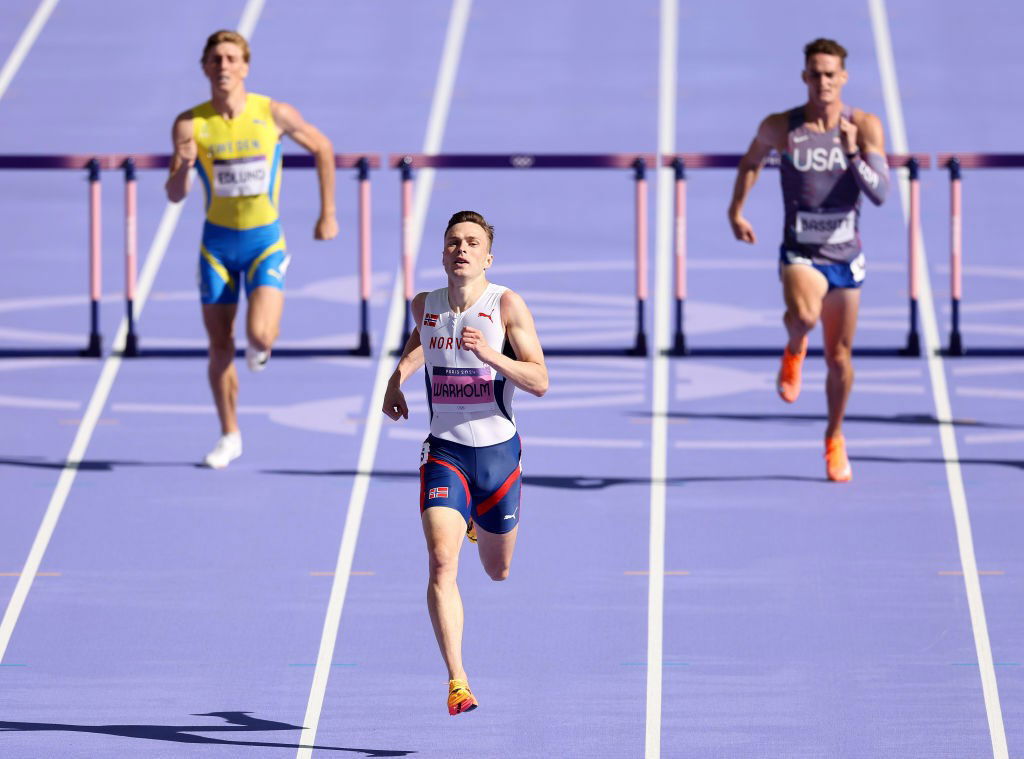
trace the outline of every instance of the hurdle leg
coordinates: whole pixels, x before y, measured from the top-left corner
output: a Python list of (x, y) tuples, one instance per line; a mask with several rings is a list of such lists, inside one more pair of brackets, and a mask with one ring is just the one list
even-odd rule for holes
[(354, 350), (357, 355), (369, 356), (371, 352), (368, 323), (369, 319), (369, 303), (372, 292), (371, 235), (371, 201), (369, 177), (369, 162), (363, 156), (358, 163), (358, 188), (360, 271), (360, 335), (358, 347)]
[(404, 299), (403, 331), (398, 353), (402, 352), (411, 332), (411, 321), (410, 317), (411, 303), (413, 298), (414, 276), (412, 261), (411, 239), (412, 207), (412, 190), (413, 178), (410, 158), (406, 157), (403, 161), (401, 167), (401, 247)]
[(676, 355), (688, 355), (684, 326), (684, 311), (687, 292), (686, 186), (685, 165), (682, 157), (677, 157), (672, 161), (675, 177), (674, 239), (675, 245), (675, 332), (672, 353)]
[(921, 352), (918, 325), (919, 242), (920, 208), (919, 166), (916, 159), (911, 158), (907, 165), (909, 174), (910, 196), (908, 247), (909, 328), (906, 347), (900, 353), (910, 356), (919, 356)]
[(635, 209), (636, 215), (635, 226), (637, 319), (637, 330), (635, 346), (629, 351), (629, 355), (642, 356), (648, 355), (647, 338), (644, 323), (645, 306), (648, 295), (648, 224), (646, 162), (641, 156), (633, 163), (635, 182)]
[(134, 158), (128, 157), (124, 163), (125, 197), (125, 292), (127, 331), (123, 356), (134, 357), (138, 355), (138, 341), (135, 327), (134, 304), (137, 280), (137, 187)]
[(89, 251), (90, 293), (90, 329), (87, 346), (80, 355), (91, 357), (99, 357), (102, 352), (102, 338), (99, 331), (99, 307), (101, 296), (102, 279), (101, 258), (101, 201), (100, 164), (97, 158), (93, 158), (88, 162)]
[(962, 290), (962, 206), (961, 183), (961, 168), (959, 158), (953, 157), (949, 162), (951, 196), (950, 219), (950, 238), (951, 312), (951, 329), (948, 350), (948, 354), (954, 356), (964, 356), (964, 351), (960, 329), (960, 305)]

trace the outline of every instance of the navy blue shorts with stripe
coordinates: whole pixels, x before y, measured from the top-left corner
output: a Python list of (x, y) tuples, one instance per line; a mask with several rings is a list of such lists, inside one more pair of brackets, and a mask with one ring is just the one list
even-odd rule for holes
[(521, 494), (521, 441), (518, 433), (508, 440), (491, 446), (471, 447), (429, 436), (424, 443), (420, 467), (421, 489), (420, 499), (421, 513), (428, 508), (438, 506), (450, 507), (460, 512), (467, 521), (472, 518), (478, 527), (490, 533), (501, 534), (509, 532), (518, 525)]

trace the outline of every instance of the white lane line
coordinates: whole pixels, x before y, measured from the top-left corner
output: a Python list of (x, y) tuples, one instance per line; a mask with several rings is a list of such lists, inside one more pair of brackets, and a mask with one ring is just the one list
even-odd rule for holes
[(0, 99), (2, 99), (14, 77), (58, 2), (58, 0), (42, 0), (0, 71)]
[(991, 433), (967, 434), (964, 439), (967, 444), (989, 444), (1017, 442), (1024, 442), (1024, 432), (1005, 432), (1001, 433)]
[(20, 396), (4, 395), (0, 395), (0, 407), (6, 407), (26, 409), (46, 409), (75, 410), (81, 407), (81, 402)]
[[(107, 400), (120, 367), (127, 333), (127, 318), (122, 318), (113, 343), (112, 352), (105, 360), (99, 377), (40, 525), (16, 585), (0, 622), (0, 662), (2, 662), (21, 612), (57, 524), (94, 431)], [(179, 204), (167, 204), (139, 277), (135, 305), (137, 313), (141, 314), (183, 206)], [(249, 0), (251, 4), (262, 0)]]
[[(298, 743), (302, 744), (296, 755), (296, 759), (311, 759), (337, 639), (357, 540), (384, 417), (381, 411), (386, 382), (394, 367), (392, 351), (399, 347), (404, 316), (403, 280), (398, 272), (395, 276), (387, 321), (369, 403), (361, 447), (346, 516), (307, 707)], [(429, 154), (440, 153), (471, 7), (473, 0), (453, 0), (425, 138), (423, 152)], [(416, 184), (410, 230), (414, 262), (418, 255), (435, 173), (433, 169), (420, 170)]]
[(956, 389), (956, 394), (961, 396), (972, 397), (995, 398), (1007, 400), (1024, 400), (1024, 390), (1019, 390), (1004, 388), (995, 388), (973, 387), (962, 386)]
[(244, 8), (237, 30), (243, 36), (251, 43), (256, 25), (262, 12), (265, 0), (249, 0)]
[(660, 11), (658, 135), (658, 155), (655, 172), (657, 178), (653, 304), (652, 367), (651, 479), (648, 580), (647, 661), (645, 745), (645, 759), (659, 759), (661, 754), (662, 710), (663, 630), (667, 456), (667, 419), (670, 385), (669, 367), (666, 352), (670, 346), (671, 275), (672, 203), (673, 179), (667, 171), (660, 168), (660, 155), (674, 152), (676, 123), (678, 0), (662, 0)]
[[(942, 357), (939, 351), (941, 343), (923, 240), (920, 247), (922, 277), (920, 284), (919, 299), (923, 331), (924, 352), (929, 371), (947, 477), (955, 523), (959, 551), (980, 673), (994, 759), (1008, 759), (1008, 750), (975, 553), (967, 502), (952, 421), (952, 413)], [(892, 142), (895, 152), (908, 153), (908, 144), (897, 79), (885, 0), (868, 0)], [(899, 184), (904, 217), (909, 222), (909, 182), (901, 171)]]

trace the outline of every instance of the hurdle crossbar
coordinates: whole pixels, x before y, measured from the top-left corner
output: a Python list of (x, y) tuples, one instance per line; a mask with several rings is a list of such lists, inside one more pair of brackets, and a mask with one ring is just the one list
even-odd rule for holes
[[(99, 310), (101, 295), (102, 254), (100, 177), (103, 170), (118, 170), (124, 173), (125, 190), (124, 213), (125, 292), (127, 333), (123, 356), (140, 356), (134, 304), (136, 292), (138, 255), (137, 190), (136, 174), (138, 170), (168, 169), (172, 160), (169, 154), (112, 154), (70, 155), (24, 154), (0, 155), (0, 170), (36, 170), (43, 169), (86, 170), (88, 174), (89, 229), (88, 233), (90, 325), (87, 346), (80, 354), (96, 357), (102, 354), (102, 338), (99, 331)], [(372, 264), (370, 169), (380, 169), (381, 161), (378, 155), (348, 153), (335, 155), (335, 169), (356, 169), (357, 180), (360, 298), (360, 330), (357, 347), (339, 352), (357, 355), (370, 355), (369, 318), (369, 305), (372, 289)], [(289, 154), (281, 157), (285, 168), (312, 168), (316, 166), (315, 157), (307, 154)], [(338, 350), (294, 349), (276, 349), (275, 355), (304, 355), (335, 354)], [(33, 356), (40, 353), (18, 352)]]
[[(950, 184), (950, 213), (949, 222), (951, 323), (947, 354), (953, 356), (963, 356), (966, 352), (963, 341), (960, 322), (960, 307), (963, 290), (963, 238), (962, 169), (1024, 169), (1024, 153), (938, 153), (936, 167), (948, 169)], [(1000, 355), (1015, 356), (1024, 354), (1024, 350), (1011, 349), (975, 349), (978, 355)]]
[(411, 331), (410, 308), (414, 293), (413, 251), (411, 247), (412, 190), (413, 174), (416, 169), (621, 169), (632, 169), (634, 182), (634, 234), (636, 314), (636, 334), (633, 346), (622, 351), (582, 350), (548, 350), (548, 354), (571, 353), (577, 355), (613, 353), (641, 356), (648, 355), (648, 343), (645, 325), (645, 309), (648, 298), (648, 198), (647, 169), (656, 165), (656, 155), (648, 153), (604, 154), (518, 154), (391, 154), (388, 160), (389, 166), (401, 171), (401, 240), (402, 272), (405, 303), (402, 343), (407, 341)]
[[(743, 154), (707, 153), (679, 153), (661, 155), (661, 167), (673, 169), (674, 175), (674, 259), (675, 327), (671, 354), (686, 355), (690, 352), (685, 333), (685, 302), (688, 295), (687, 274), (687, 212), (686, 207), (687, 169), (734, 169), (738, 167)], [(888, 155), (888, 163), (891, 168), (907, 169), (910, 185), (910, 222), (908, 232), (908, 277), (909, 325), (907, 343), (899, 352), (904, 355), (920, 355), (920, 339), (918, 329), (918, 311), (917, 307), (921, 241), (920, 214), (919, 169), (931, 167), (931, 157), (925, 153)], [(780, 156), (772, 152), (762, 164), (764, 168), (778, 168), (781, 162)]]

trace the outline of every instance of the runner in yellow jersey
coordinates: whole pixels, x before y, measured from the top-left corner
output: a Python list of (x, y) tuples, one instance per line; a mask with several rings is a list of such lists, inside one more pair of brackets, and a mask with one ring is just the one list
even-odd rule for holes
[(174, 150), (165, 191), (172, 202), (181, 201), (189, 191), (193, 166), (205, 189), (206, 217), (200, 249), (199, 274), (203, 319), (209, 339), (209, 380), (221, 425), (221, 436), (203, 462), (211, 468), (223, 468), (243, 452), (236, 411), (238, 379), (234, 366), (233, 324), (242, 287), (248, 296), (246, 360), (251, 371), (263, 370), (278, 334), (283, 306), (283, 283), (289, 261), (278, 217), (278, 202), (281, 178), (281, 133), (286, 134), (315, 156), (321, 207), (313, 236), (320, 241), (334, 238), (338, 232), (334, 200), (334, 153), (330, 140), (288, 104), (246, 92), (244, 83), (249, 70), (250, 51), (246, 39), (235, 31), (220, 30), (208, 37), (200, 63), (211, 87), (211, 100), (181, 113), (174, 122), (172, 136)]

